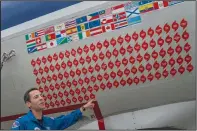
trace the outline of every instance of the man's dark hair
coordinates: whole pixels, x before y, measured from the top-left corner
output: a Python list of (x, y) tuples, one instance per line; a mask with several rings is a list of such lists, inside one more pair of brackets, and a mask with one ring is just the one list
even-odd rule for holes
[(30, 95), (29, 94), (31, 91), (38, 90), (37, 88), (31, 88), (25, 92), (24, 96), (24, 100), (25, 104), (27, 101), (30, 102)]

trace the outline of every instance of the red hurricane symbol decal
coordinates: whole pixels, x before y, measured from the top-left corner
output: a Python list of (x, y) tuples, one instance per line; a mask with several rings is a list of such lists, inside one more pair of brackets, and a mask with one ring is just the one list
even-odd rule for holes
[(188, 23), (187, 22), (184, 18), (183, 18), (180, 23), (180, 25), (184, 30), (186, 28)]
[(146, 70), (148, 70), (148, 73), (152, 68), (152, 66), (149, 62), (146, 66)]
[(106, 80), (106, 82), (109, 78), (109, 75), (106, 73), (105, 72), (104, 77)]
[(97, 44), (98, 45), (96, 45), (99, 50), (103, 49), (102, 48), (102, 45), (99, 41)]
[(122, 56), (125, 55), (126, 51), (126, 49), (122, 46), (120, 49), (120, 54), (122, 54)]
[(36, 63), (32, 58), (31, 64), (33, 67), (37, 64)]
[(169, 47), (167, 51), (167, 52), (171, 57), (174, 52), (174, 49), (171, 47)]
[(137, 42), (134, 47), (134, 48), (138, 53), (140, 49), (141, 48), (139, 44)]
[(128, 36), (128, 32), (127, 35), (125, 36), (125, 40), (128, 44), (131, 40), (131, 36), (129, 34)]
[(119, 83), (116, 79), (113, 83), (113, 85), (117, 88), (119, 85)]
[(133, 81), (130, 77), (127, 79), (127, 82), (130, 86), (133, 82)]
[(72, 68), (70, 67), (72, 67), (72, 63), (69, 59), (67, 63), (68, 67)]
[(49, 87), (50, 89), (51, 90), (53, 91), (54, 89), (54, 87), (51, 83)]
[(110, 59), (112, 54), (111, 53), (109, 50), (106, 52), (106, 56), (109, 60)]
[(122, 77), (123, 73), (120, 69), (119, 69), (117, 73), (118, 76), (121, 77)]
[(190, 72), (192, 72), (193, 68), (194, 68), (193, 65), (189, 64), (187, 67), (187, 70)]
[(170, 31), (170, 27), (168, 23), (166, 23), (163, 28), (163, 29), (166, 33), (166, 34)]
[(175, 20), (172, 24), (172, 28), (175, 32), (179, 27), (179, 25)]
[(139, 54), (138, 53), (137, 60), (140, 64), (143, 59), (143, 57)]
[(47, 74), (49, 72), (49, 68), (46, 66), (45, 65), (44, 70)]
[(156, 60), (154, 64), (153, 65), (153, 66), (155, 69), (156, 70), (161, 66), (159, 64)]
[(135, 62), (135, 58), (132, 56), (130, 56), (129, 61), (130, 63), (134, 64)]
[(174, 42), (175, 40), (177, 44), (180, 40), (181, 38), (181, 37), (177, 32), (174, 36)]
[(139, 84), (139, 80), (140, 81), (138, 77), (136, 76), (133, 80), (136, 85)]
[(81, 55), (83, 51), (81, 47), (78, 47), (77, 52), (80, 56)]
[(51, 64), (52, 60), (52, 56), (50, 54), (47, 58), (47, 59)]
[(64, 61), (61, 63), (61, 67), (64, 69), (66, 69), (66, 65)]
[(166, 55), (166, 51), (162, 48), (159, 53), (159, 54), (162, 58)]
[(182, 35), (182, 38), (186, 41), (189, 37), (189, 33), (186, 31), (184, 31)]
[(162, 28), (158, 25), (155, 30), (155, 31), (159, 36), (162, 32)]
[(188, 54), (185, 58), (185, 60), (187, 63), (187, 65), (190, 61), (191, 63), (192, 57)]
[(78, 87), (75, 91), (78, 96), (80, 93), (80, 89)]
[(171, 44), (172, 40), (172, 39), (173, 38), (168, 35), (165, 40), (166, 43), (168, 43), (168, 45)]
[(125, 58), (122, 59), (122, 63), (125, 67), (128, 63), (128, 60)]
[(81, 103), (83, 101), (83, 97), (79, 96), (78, 99)]
[(131, 72), (134, 74), (136, 74), (137, 70), (138, 69), (134, 66), (133, 68), (132, 66)]
[(112, 84), (113, 83), (109, 82), (108, 81), (107, 86), (110, 90), (112, 88)]
[(57, 76), (54, 74), (53, 73), (52, 78), (55, 82), (57, 80)]
[(121, 79), (120, 83), (123, 87), (124, 86), (126, 85), (126, 81), (123, 79)]
[(81, 74), (81, 70), (77, 69), (76, 72), (76, 73), (79, 77)]
[(94, 90), (97, 92), (99, 90), (99, 86), (95, 84), (94, 86)]
[(104, 47), (108, 48), (109, 47), (109, 43), (106, 39), (103, 43)]
[(159, 54), (155, 51), (152, 52), (152, 57), (155, 59), (153, 60), (157, 59), (158, 55)]
[(175, 76), (177, 72), (176, 69), (173, 68), (170, 70), (170, 74), (173, 76)]
[(34, 75), (36, 75), (37, 77), (38, 72), (35, 68), (33, 71)]
[(90, 46), (90, 49), (93, 53), (95, 50), (95, 45), (92, 43)]
[(146, 36), (146, 33), (143, 29), (140, 33), (140, 36), (143, 40)]
[(71, 55), (75, 57), (76, 56), (76, 52), (73, 48), (71, 51)]
[(37, 58), (36, 62), (39, 66), (41, 63), (41, 62), (40, 58)]
[(79, 61), (82, 65), (85, 63), (85, 60), (81, 57)]
[(191, 47), (187, 42), (184, 47), (184, 49), (186, 52), (187, 54), (188, 52), (191, 48)]
[(117, 49), (116, 48), (113, 50), (113, 54), (116, 58), (117, 57), (119, 53)]
[(78, 60), (77, 62), (76, 57), (73, 61), (73, 63), (77, 68), (78, 64)]
[(89, 48), (86, 44), (83, 49), (83, 51), (87, 54), (89, 52)]
[(150, 47), (151, 45), (152, 49), (156, 46), (156, 42), (152, 39), (150, 42)]
[(140, 80), (144, 83), (146, 80), (146, 78), (143, 74), (140, 78)]
[(147, 51), (144, 55), (144, 58), (147, 62), (150, 58), (150, 54), (148, 54)]
[(101, 83), (100, 86), (101, 89), (104, 90), (105, 90), (106, 87), (105, 84)]
[(59, 58), (62, 60), (64, 57), (64, 55), (61, 51), (59, 54)]
[(132, 49), (131, 45), (128, 45), (127, 47), (127, 51), (130, 55), (133, 51), (133, 47)]
[(42, 61), (45, 65), (47, 60), (44, 56), (43, 56), (42, 59)]
[(56, 53), (53, 55), (53, 58), (56, 62), (58, 59), (58, 55)]
[(142, 44), (142, 49), (143, 47), (144, 51), (146, 51), (148, 47), (148, 44), (145, 40)]
[(36, 81), (37, 84), (40, 84), (41, 82), (39, 78), (37, 78)]
[(125, 41), (124, 40), (120, 35), (117, 40), (120, 45), (123, 45), (121, 44)]
[(55, 66), (55, 67), (59, 72), (60, 68), (60, 65), (57, 63)]
[(164, 69), (166, 67), (168, 63), (167, 63), (165, 59), (161, 62), (161, 65)]
[(171, 66), (172, 67), (175, 63), (174, 57), (173, 59), (172, 57), (169, 61), (169, 63)]
[(157, 42), (158, 42), (158, 44), (160, 47), (163, 46), (164, 42), (164, 40), (160, 37)]
[(181, 65), (178, 70), (179, 73), (182, 74), (184, 73), (185, 69), (182, 65)]
[(83, 67), (82, 70), (83, 74), (86, 75), (87, 73), (87, 69)]
[(110, 44), (114, 47), (116, 45), (116, 41), (113, 37), (110, 42)]
[(162, 73), (162, 75), (166, 78), (168, 75), (168, 71), (166, 71), (166, 68)]
[(93, 54), (92, 58), (94, 62), (97, 62), (98, 58), (98, 56), (94, 54)]
[(182, 51), (182, 47), (179, 45), (177, 45), (176, 49), (175, 49), (178, 54), (180, 54)]
[(70, 52), (67, 50), (66, 49), (65, 55), (68, 59), (70, 56)]
[(157, 79), (158, 81), (161, 77), (161, 76), (160, 72), (157, 72), (156, 71), (155, 76)]
[(151, 38), (154, 34), (154, 30), (150, 27), (148, 30), (148, 34)]
[(138, 35), (135, 31), (132, 35), (132, 37), (136, 42), (138, 38)]

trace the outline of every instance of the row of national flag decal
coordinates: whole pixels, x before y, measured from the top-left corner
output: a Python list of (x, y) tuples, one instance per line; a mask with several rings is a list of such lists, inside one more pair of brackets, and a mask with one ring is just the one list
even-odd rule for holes
[(107, 9), (92, 13), (88, 15), (78, 18), (66, 21), (66, 22), (59, 24), (43, 29), (25, 35), (27, 50), (29, 54), (32, 53), (43, 50), (55, 47), (59, 45), (66, 44), (76, 41), (82, 40), (87, 38), (90, 37), (105, 33), (136, 24), (141, 23), (142, 19), (141, 20), (141, 15), (147, 12), (154, 11), (173, 5), (177, 4), (184, 1), (133, 1), (123, 4), (117, 5)]

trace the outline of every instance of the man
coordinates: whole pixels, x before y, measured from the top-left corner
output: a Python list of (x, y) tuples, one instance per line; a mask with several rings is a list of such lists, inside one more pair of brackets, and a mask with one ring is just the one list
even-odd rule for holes
[(17, 119), (13, 124), (11, 129), (14, 130), (63, 130), (74, 124), (81, 118), (84, 111), (88, 108), (94, 108), (94, 105), (93, 100), (90, 101), (86, 104), (80, 108), (72, 112), (67, 115), (62, 115), (58, 117), (55, 118), (44, 116), (42, 113), (45, 107), (45, 102), (42, 96), (40, 91), (36, 88), (30, 88), (24, 95), (24, 99), (25, 103), (30, 110), (29, 111), (27, 114)]

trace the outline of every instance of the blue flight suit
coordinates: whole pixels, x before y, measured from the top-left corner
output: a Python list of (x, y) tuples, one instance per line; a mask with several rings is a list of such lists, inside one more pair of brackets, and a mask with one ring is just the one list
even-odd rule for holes
[(34, 116), (31, 110), (25, 115), (17, 119), (13, 124), (11, 130), (63, 130), (74, 124), (81, 118), (82, 118), (82, 111), (81, 113), (80, 109), (78, 109), (72, 112), (67, 115), (62, 115), (58, 117), (54, 118), (45, 116), (43, 114), (42, 121), (43, 122), (39, 122)]

